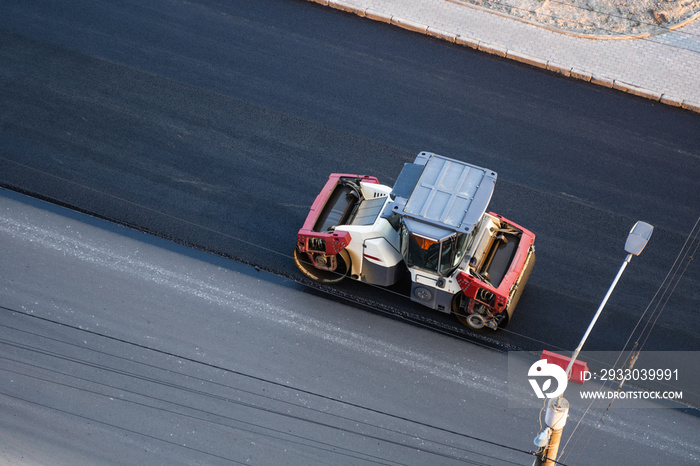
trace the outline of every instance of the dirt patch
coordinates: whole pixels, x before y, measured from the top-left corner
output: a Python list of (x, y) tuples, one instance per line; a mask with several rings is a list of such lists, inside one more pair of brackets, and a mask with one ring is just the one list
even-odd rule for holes
[(663, 31), (683, 23), (700, 14), (700, 0), (451, 0), (457, 3), (470, 4), (564, 31), (591, 36), (607, 36), (611, 37), (649, 34)]

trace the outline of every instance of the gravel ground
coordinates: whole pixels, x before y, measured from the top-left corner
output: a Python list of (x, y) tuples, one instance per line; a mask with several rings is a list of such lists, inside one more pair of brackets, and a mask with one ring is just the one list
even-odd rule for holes
[(459, 3), (476, 5), (564, 31), (591, 36), (607, 36), (611, 37), (657, 33), (674, 27), (692, 18), (700, 16), (700, 0), (449, 0)]

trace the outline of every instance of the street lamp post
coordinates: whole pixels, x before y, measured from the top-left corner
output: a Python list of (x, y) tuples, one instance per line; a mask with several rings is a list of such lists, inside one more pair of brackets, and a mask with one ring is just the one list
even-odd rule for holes
[(624, 270), (631, 260), (633, 255), (638, 256), (642, 251), (646, 245), (653, 231), (653, 226), (645, 222), (638, 221), (631, 230), (626, 241), (625, 250), (628, 254), (606, 294), (578, 346), (574, 351), (566, 371), (568, 379), (574, 363), (577, 359), (578, 355), (607, 302)]
[[(570, 376), (572, 368), (582, 348), (623, 272), (633, 256), (638, 256), (645, 247), (653, 231), (653, 226), (645, 222), (638, 221), (633, 227), (628, 235), (625, 246), (625, 250), (628, 254), (594, 316), (578, 346), (574, 351), (566, 370), (567, 380)], [(561, 394), (557, 399), (549, 400), (545, 416), (546, 430), (548, 434), (548, 439), (544, 448), (535, 460), (535, 466), (554, 466), (562, 431), (568, 415), (569, 403)], [(540, 448), (543, 437), (541, 433), (535, 440), (535, 444)]]

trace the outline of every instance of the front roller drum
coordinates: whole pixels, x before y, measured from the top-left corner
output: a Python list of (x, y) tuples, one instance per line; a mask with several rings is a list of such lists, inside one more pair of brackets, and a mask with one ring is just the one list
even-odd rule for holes
[(294, 260), (297, 266), (302, 273), (313, 281), (324, 284), (330, 284), (337, 283), (344, 279), (350, 271), (350, 257), (346, 250), (341, 251), (335, 255), (335, 270), (319, 269), (312, 261), (308, 254), (300, 252), (296, 247), (293, 253)]

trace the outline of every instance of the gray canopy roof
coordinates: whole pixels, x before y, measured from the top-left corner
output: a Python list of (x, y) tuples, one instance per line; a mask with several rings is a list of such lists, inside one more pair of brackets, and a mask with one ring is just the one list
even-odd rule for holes
[(427, 152), (420, 152), (414, 163), (405, 165), (394, 186), (392, 193), (395, 203), (392, 210), (398, 214), (438, 228), (465, 233), (471, 232), (484, 213), (491, 199), (497, 177), (495, 172), (460, 161)]

